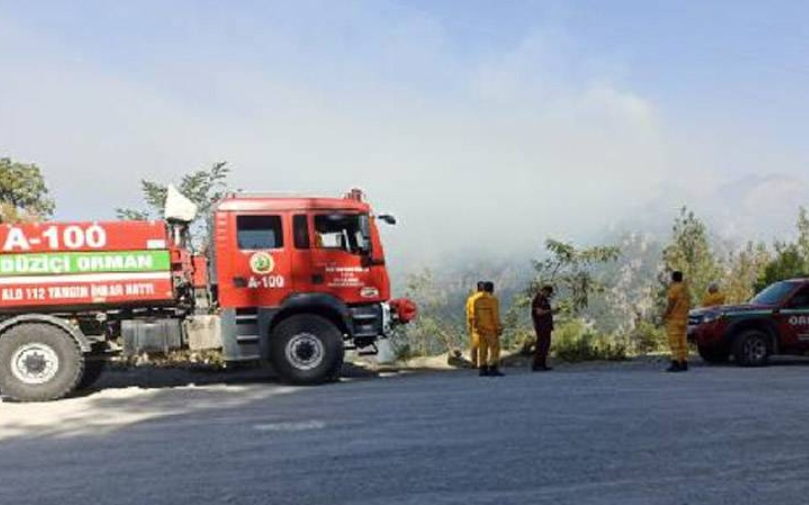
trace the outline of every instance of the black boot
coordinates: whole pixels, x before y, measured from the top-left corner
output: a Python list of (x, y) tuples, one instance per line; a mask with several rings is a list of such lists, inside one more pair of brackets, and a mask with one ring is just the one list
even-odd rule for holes
[(666, 369), (666, 372), (679, 372), (683, 371), (682, 367), (678, 361), (672, 360), (670, 365), (668, 369)]
[(489, 367), (485, 365), (481, 365), (479, 369), (479, 376), (483, 377), (484, 376), (490, 376)]
[(497, 366), (490, 366), (489, 371), (488, 376), (501, 377), (505, 375), (501, 372), (500, 372)]
[(688, 371), (688, 365), (687, 361), (683, 360), (680, 364), (681, 371), (686, 372), (684, 371)]

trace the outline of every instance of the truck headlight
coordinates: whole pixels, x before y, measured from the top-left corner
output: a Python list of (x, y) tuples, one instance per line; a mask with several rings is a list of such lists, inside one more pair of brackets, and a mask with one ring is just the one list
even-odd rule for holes
[(709, 323), (719, 319), (723, 317), (725, 315), (721, 312), (714, 312), (712, 313), (706, 313), (703, 317), (701, 323)]

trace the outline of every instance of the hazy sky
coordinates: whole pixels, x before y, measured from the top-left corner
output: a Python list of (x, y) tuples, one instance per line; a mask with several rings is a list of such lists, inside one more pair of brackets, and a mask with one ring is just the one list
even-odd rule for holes
[(165, 180), (223, 159), (231, 163), (235, 188), (339, 194), (355, 185), (365, 189), (378, 209), (398, 214), (400, 225), (387, 233), (388, 249), (402, 262), (434, 261), (450, 252), (527, 253), (549, 235), (586, 241), (618, 226), (655, 226), (668, 223), (683, 203), (695, 208), (723, 234), (771, 238), (791, 230), (798, 204), (809, 204), (809, 157), (805, 141), (809, 111), (809, 2), (496, 1), (202, 1), (8, 1), (0, 0), (0, 155), (41, 165), (56, 197), (60, 219), (112, 218), (114, 207), (138, 205), (138, 180), (144, 176)]

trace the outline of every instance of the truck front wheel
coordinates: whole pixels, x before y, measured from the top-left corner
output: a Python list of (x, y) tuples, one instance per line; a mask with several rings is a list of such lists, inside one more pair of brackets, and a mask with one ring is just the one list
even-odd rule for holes
[(338, 328), (326, 318), (315, 315), (302, 314), (293, 316), (280, 322), (274, 329), (270, 337), (270, 355), (273, 365), (283, 380), (296, 384), (307, 385), (327, 382), (338, 377), (342, 367), (344, 356), (344, 351), (342, 334)]
[(23, 402), (47, 401), (60, 399), (75, 389), (83, 374), (84, 357), (76, 342), (66, 332), (52, 325), (40, 323), (24, 323), (13, 327), (0, 336), (0, 394), (12, 399)]
[(754, 367), (762, 366), (766, 365), (770, 354), (770, 339), (768, 334), (759, 330), (749, 330), (742, 333), (735, 338), (733, 342), (733, 353), (736, 363), (741, 366)]

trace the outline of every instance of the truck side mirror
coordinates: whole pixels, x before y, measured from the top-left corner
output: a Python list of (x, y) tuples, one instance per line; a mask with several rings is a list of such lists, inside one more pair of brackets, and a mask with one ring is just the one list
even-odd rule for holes
[(389, 225), (396, 225), (397, 223), (396, 218), (393, 216), (388, 214), (385, 214), (377, 216), (378, 219), (384, 222)]

